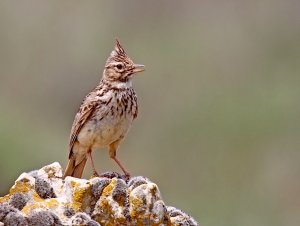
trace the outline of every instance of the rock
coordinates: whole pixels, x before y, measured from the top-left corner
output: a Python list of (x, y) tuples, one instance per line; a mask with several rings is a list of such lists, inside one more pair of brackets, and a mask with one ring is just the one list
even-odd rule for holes
[(192, 217), (185, 213), (181, 210), (178, 209), (174, 207), (169, 206), (168, 208), (167, 206), (167, 210), (169, 214), (172, 225), (197, 225), (197, 223)]
[(18, 209), (19, 210), (23, 209), (23, 208), (26, 204), (29, 199), (29, 198), (26, 194), (20, 193), (16, 193), (14, 194), (10, 197), (9, 204), (10, 205)]
[(129, 179), (113, 172), (104, 173), (99, 177), (95, 177), (89, 180), (70, 177), (62, 179), (62, 169), (59, 163), (53, 163), (42, 168), (28, 173), (22, 173), (10, 190), (8, 194), (0, 198), (0, 225), (38, 226), (41, 225), (84, 225), (88, 226), (111, 225), (151, 225), (182, 226), (189, 225), (193, 226), (198, 224), (192, 217), (180, 210), (173, 207), (166, 206), (162, 199), (158, 186), (147, 178), (142, 176), (134, 177)]
[(6, 216), (11, 213), (17, 213), (18, 211), (17, 209), (12, 206), (7, 204), (8, 203), (1, 203), (0, 208), (0, 221), (3, 222)]
[(55, 211), (45, 210), (32, 210), (28, 217), (29, 225), (32, 226), (63, 226), (62, 222), (61, 221), (58, 216), (53, 212)]
[(19, 212), (14, 213), (10, 212), (12, 213), (7, 214), (4, 220), (4, 224), (7, 226), (28, 226), (28, 223), (26, 218)]
[(83, 212), (79, 213), (76, 213), (71, 219), (71, 224), (75, 226), (99, 226), (101, 225), (97, 222), (91, 219), (91, 217), (87, 214)]

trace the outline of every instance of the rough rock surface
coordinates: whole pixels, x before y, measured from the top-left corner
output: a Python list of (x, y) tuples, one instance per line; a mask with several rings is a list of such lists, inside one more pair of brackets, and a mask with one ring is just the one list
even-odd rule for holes
[(155, 225), (166, 226), (176, 225), (180, 226), (191, 225), (199, 225), (192, 217), (178, 209), (166, 206), (162, 199), (157, 185), (152, 182), (148, 179), (142, 176), (134, 177), (128, 180), (116, 173), (106, 173), (88, 180), (69, 177), (62, 179), (62, 167), (56, 162), (38, 170), (21, 174), (6, 196), (0, 198), (0, 225), (26, 226), (28, 225), (41, 226), (78, 225), (94, 226), (105, 225), (109, 226), (116, 225)]

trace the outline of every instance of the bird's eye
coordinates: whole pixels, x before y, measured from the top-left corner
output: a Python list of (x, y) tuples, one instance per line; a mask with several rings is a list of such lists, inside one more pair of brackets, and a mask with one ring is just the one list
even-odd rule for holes
[(117, 64), (116, 67), (118, 70), (122, 70), (123, 69), (123, 65), (121, 64)]

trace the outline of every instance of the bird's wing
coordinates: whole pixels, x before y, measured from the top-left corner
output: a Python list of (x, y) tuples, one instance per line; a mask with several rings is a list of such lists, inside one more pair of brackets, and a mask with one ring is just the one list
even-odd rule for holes
[(70, 137), (69, 150), (70, 150), (69, 154), (69, 158), (70, 158), (72, 154), (72, 150), (73, 146), (77, 139), (78, 134), (80, 133), (81, 129), (91, 116), (96, 109), (99, 103), (97, 102), (99, 101), (84, 101), (75, 117), (72, 127)]

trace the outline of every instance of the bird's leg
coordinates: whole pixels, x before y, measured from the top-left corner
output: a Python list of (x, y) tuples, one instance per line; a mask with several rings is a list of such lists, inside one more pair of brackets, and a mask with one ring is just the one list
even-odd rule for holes
[(90, 149), (87, 153), (91, 161), (93, 173), (94, 178), (95, 177), (99, 177), (99, 175), (96, 170), (92, 155), (92, 151)]
[(112, 158), (118, 165), (122, 170), (124, 172), (125, 176), (129, 178), (130, 177), (130, 173), (125, 169), (121, 163), (117, 158), (116, 155), (116, 151), (119, 145), (121, 140), (118, 140), (109, 145), (109, 152), (110, 158)]
[(116, 156), (112, 157), (111, 157), (119, 166), (122, 170), (124, 172), (125, 176), (130, 177), (130, 173), (125, 169), (121, 163), (116, 157)]

